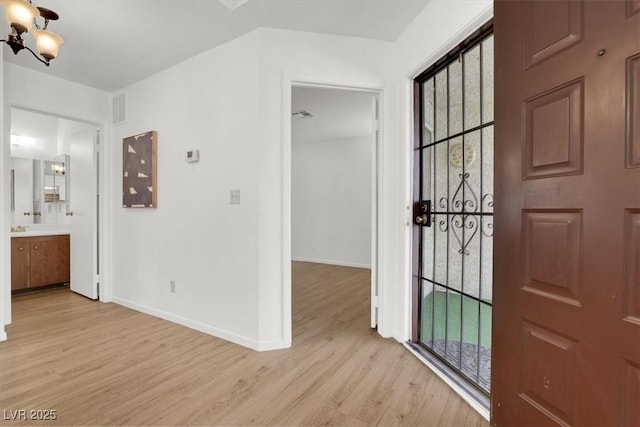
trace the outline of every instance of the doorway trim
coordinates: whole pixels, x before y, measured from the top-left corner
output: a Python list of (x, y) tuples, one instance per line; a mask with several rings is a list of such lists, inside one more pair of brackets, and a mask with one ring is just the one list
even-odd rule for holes
[[(110, 198), (106, 196), (107, 186), (106, 184), (110, 178), (108, 166), (106, 162), (108, 152), (105, 134), (105, 124), (90, 120), (73, 117), (58, 113), (34, 108), (16, 103), (6, 103), (4, 113), (1, 119), (6, 127), (0, 137), (2, 151), (0, 158), (7, 156), (6, 162), (10, 161), (10, 142), (11, 110), (17, 109), (33, 113), (86, 124), (95, 127), (98, 135), (94, 142), (97, 146), (96, 150), (100, 153), (94, 172), (99, 177), (98, 190), (100, 201), (98, 215), (95, 219), (97, 232), (99, 236), (97, 251), (99, 255), (100, 275), (99, 297), (98, 302), (110, 302), (110, 290), (105, 284), (105, 274), (108, 270), (107, 257), (110, 243), (109, 232), (107, 227), (110, 207), (109, 202)], [(12, 323), (11, 278), (10, 272), (11, 268), (10, 251), (8, 256), (0, 257), (0, 271), (9, 271), (9, 274), (3, 274), (0, 279), (0, 294), (9, 296), (8, 312), (3, 314), (8, 322), (4, 325), (4, 320), (0, 319), (3, 324), (2, 330), (7, 325)], [(0, 211), (0, 223), (10, 224), (11, 220), (10, 210), (4, 206)], [(7, 232), (6, 237), (2, 236), (2, 244), (10, 246), (11, 235)]]
[(378, 115), (377, 119), (378, 136), (377, 147), (373, 147), (372, 154), (372, 228), (371, 285), (372, 293), (377, 290), (377, 323), (379, 328), (383, 318), (380, 314), (383, 305), (380, 266), (379, 240), (381, 235), (382, 223), (380, 216), (382, 156), (384, 144), (383, 129), (384, 93), (383, 88), (353, 85), (332, 81), (322, 81), (314, 79), (298, 79), (283, 73), (282, 82), (282, 170), (281, 182), (282, 186), (282, 222), (281, 226), (282, 234), (282, 258), (281, 262), (282, 276), (282, 334), (283, 344), (286, 349), (292, 345), (292, 307), (291, 242), (291, 161), (292, 139), (291, 135), (292, 91), (293, 87), (300, 87), (344, 90), (370, 93), (378, 97)]
[[(407, 96), (406, 112), (410, 119), (405, 123), (407, 137), (404, 143), (404, 154), (407, 166), (405, 178), (408, 188), (406, 195), (406, 209), (410, 214), (413, 204), (413, 194), (414, 152), (416, 114), (415, 97), (414, 80), (440, 59), (489, 21), (493, 19), (493, 4), (486, 7), (428, 55), (413, 71), (405, 75), (404, 79)], [(406, 309), (403, 320), (406, 324), (407, 341), (402, 342), (406, 349), (411, 353), (447, 384), (464, 400), (486, 420), (490, 421), (490, 413), (489, 408), (483, 406), (466, 390), (448, 377), (427, 358), (413, 348), (410, 343), (413, 332), (413, 295), (412, 252), (414, 243), (412, 227), (413, 216), (408, 214), (407, 219), (408, 223), (404, 247), (408, 256), (403, 260), (404, 268), (404, 274), (405, 298), (403, 302)]]

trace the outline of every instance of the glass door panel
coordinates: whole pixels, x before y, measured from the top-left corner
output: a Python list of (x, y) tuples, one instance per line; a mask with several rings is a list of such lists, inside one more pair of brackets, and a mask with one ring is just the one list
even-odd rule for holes
[(491, 369), (491, 336), (493, 201), (493, 38), (490, 29), (477, 36), (474, 41), (458, 50), (456, 55), (450, 55), (416, 80), (420, 99), (419, 143), (415, 147), (419, 171), (416, 175), (419, 199), (416, 203), (416, 213), (428, 206), (428, 219), (416, 217), (416, 226), (420, 226), (419, 241), (414, 247), (419, 279), (414, 281), (420, 299), (414, 325), (418, 325), (417, 343), (482, 392), (489, 394)]

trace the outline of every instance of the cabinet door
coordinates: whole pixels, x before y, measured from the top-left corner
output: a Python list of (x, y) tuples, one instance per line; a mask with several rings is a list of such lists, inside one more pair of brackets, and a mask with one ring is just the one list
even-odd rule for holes
[(31, 263), (31, 287), (41, 286), (69, 282), (70, 277), (69, 242), (69, 236), (51, 236), (49, 237), (40, 237), (32, 241), (30, 249)]
[(55, 256), (57, 260), (55, 263), (55, 267), (52, 267), (50, 271), (50, 283), (65, 283), (70, 282), (70, 237), (67, 235), (63, 235), (59, 236), (56, 236), (56, 252)]
[(11, 255), (11, 272), (12, 276), (11, 287), (12, 290), (28, 288), (30, 284), (29, 242), (27, 240), (19, 238), (13, 238), (11, 241), (11, 246), (12, 250)]
[(47, 240), (33, 240), (30, 245), (31, 267), (31, 287), (36, 287), (50, 284), (49, 278), (51, 277), (50, 269), (54, 266), (55, 262), (54, 256), (57, 252), (57, 245), (55, 241), (47, 239)]

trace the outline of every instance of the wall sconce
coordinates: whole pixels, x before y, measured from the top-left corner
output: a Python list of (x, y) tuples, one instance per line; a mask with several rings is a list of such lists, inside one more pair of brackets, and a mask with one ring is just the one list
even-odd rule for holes
[[(49, 21), (58, 20), (59, 18), (58, 14), (46, 8), (34, 6), (30, 0), (0, 0), (0, 5), (4, 6), (6, 15), (6, 19), (12, 30), (6, 39), (0, 40), (10, 46), (15, 55), (24, 48), (32, 53), (34, 57), (47, 66), (51, 60), (57, 57), (60, 45), (65, 41), (59, 35), (47, 30)], [(36, 48), (38, 52), (44, 59), (41, 59), (32, 49), (25, 45), (25, 41), (21, 36), (30, 30), (36, 41)], [(37, 16), (44, 19), (44, 27), (41, 29), (36, 20)]]
[(65, 173), (66, 172), (64, 163), (59, 163), (53, 162), (51, 165), (52, 170), (55, 176), (56, 175), (64, 175)]

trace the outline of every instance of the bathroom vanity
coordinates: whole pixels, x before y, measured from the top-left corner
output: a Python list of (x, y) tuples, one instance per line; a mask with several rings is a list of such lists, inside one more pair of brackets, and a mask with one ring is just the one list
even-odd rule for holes
[[(70, 283), (70, 246), (69, 223), (72, 213), (69, 209), (69, 172), (70, 160), (67, 154), (54, 155), (57, 146), (52, 138), (47, 139), (43, 136), (40, 142), (44, 147), (51, 146), (43, 151), (49, 154), (39, 154), (17, 141), (11, 145), (11, 224), (11, 290), (17, 293), (53, 285)], [(14, 111), (19, 122), (21, 112)]]
[[(101, 137), (96, 125), (69, 120), (53, 115), (34, 112), (11, 106), (11, 137), (9, 166), (11, 219), (11, 258), (12, 292), (16, 294), (46, 289), (50, 286), (67, 285), (70, 290), (91, 299), (98, 299), (100, 257), (98, 252), (100, 223), (99, 210), (104, 208), (96, 203), (100, 188), (99, 159), (96, 151)], [(73, 209), (77, 209), (78, 215), (74, 216)]]
[(68, 283), (70, 279), (70, 237), (68, 233), (56, 231), (44, 231), (42, 232), (30, 232), (12, 233), (11, 244), (11, 257), (12, 291), (25, 290), (50, 285)]

